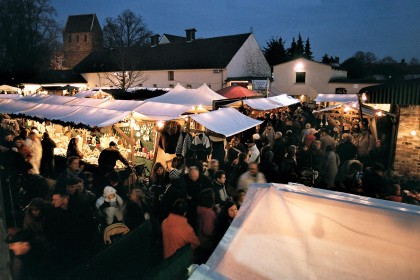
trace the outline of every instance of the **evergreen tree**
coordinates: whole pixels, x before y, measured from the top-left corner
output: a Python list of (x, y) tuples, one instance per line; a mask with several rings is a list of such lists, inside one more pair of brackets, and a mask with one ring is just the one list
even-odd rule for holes
[(263, 52), (266, 59), (270, 66), (276, 65), (287, 61), (288, 60), (285, 48), (284, 47), (284, 42), (282, 38), (280, 37), (274, 38), (276, 37), (272, 37), (269, 41), (266, 42), (267, 46), (263, 48)]
[(328, 54), (324, 54), (324, 56), (322, 58), (321, 62), (324, 64), (330, 64), (330, 56), (329, 58)]
[(297, 49), (297, 45), (294, 37), (293, 36), (292, 42), (290, 47), (287, 51), (287, 56), (288, 54), (289, 59), (294, 59), (296, 57)]
[(309, 37), (308, 37), (306, 41), (304, 52), (304, 55), (307, 59), (312, 60), (313, 60), (313, 53), (312, 53), (310, 44)]
[(296, 47), (296, 51), (295, 56), (302, 56), (304, 54), (304, 50), (303, 41), (300, 33), (299, 33), (297, 42)]

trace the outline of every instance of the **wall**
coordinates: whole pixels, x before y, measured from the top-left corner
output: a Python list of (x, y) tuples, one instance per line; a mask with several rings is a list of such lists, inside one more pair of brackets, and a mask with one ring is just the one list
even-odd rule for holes
[[(155, 83), (157, 88), (169, 88), (172, 84), (174, 87), (178, 83), (185, 87), (189, 85), (193, 88), (197, 88), (201, 86), (205, 83), (213, 90), (216, 91), (222, 88), (222, 83), (226, 78), (226, 70), (224, 69), (218, 73), (214, 73), (213, 69), (200, 69), (196, 70), (174, 70), (174, 81), (168, 81), (168, 70), (156, 71), (143, 71), (143, 74), (148, 76), (148, 80), (142, 83), (142, 87), (154, 87)], [(100, 86), (105, 87), (113, 85), (104, 78), (104, 74), (101, 74), (101, 80), (99, 82), (98, 73), (84, 73), (82, 75), (87, 82), (89, 87), (98, 87)]]
[(229, 63), (227, 67), (228, 73), (228, 77), (270, 77), (270, 67), (263, 54), (254, 36), (251, 34)]
[[(420, 124), (420, 106), (409, 106), (400, 109), (400, 119), (398, 131), (394, 165), (394, 169), (401, 175), (412, 177), (420, 179), (420, 130), (419, 132)], [(411, 135), (413, 128), (417, 132), (415, 136)]]
[[(273, 92), (284, 93), (288, 93), (292, 95), (298, 95), (299, 88), (302, 88), (302, 93), (313, 99), (320, 93), (325, 94), (335, 94), (336, 88), (346, 88), (348, 94), (353, 94), (358, 93), (361, 88), (376, 84), (368, 84), (340, 83), (330, 83), (329, 81), (333, 78), (347, 78), (347, 72), (342, 70), (337, 70), (328, 65), (301, 58), (273, 66), (273, 80), (271, 87)], [(305, 82), (304, 84), (296, 83), (296, 72), (306, 72)]]

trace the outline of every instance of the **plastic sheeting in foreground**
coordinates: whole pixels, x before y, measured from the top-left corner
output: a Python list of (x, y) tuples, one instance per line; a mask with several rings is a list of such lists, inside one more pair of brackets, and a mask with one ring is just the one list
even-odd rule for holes
[(265, 184), (251, 186), (240, 210), (224, 237), (206, 264), (199, 267), (189, 279), (276, 279), (419, 279), (420, 271), (420, 207), (411, 205), (295, 185)]
[(208, 129), (212, 131), (223, 135), (227, 137), (234, 135), (248, 129), (258, 125), (262, 123), (262, 121), (259, 121), (246, 116), (233, 108), (220, 108), (218, 110), (206, 113), (191, 115), (191, 118), (202, 125)]

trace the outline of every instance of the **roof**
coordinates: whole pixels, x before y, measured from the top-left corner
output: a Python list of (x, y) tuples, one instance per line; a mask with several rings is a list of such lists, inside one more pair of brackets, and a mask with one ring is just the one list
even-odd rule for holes
[(368, 102), (375, 104), (387, 104), (410, 105), (420, 105), (420, 79), (412, 79), (414, 80), (403, 81), (390, 83), (362, 88), (359, 92), (362, 93), (366, 93)]
[(217, 93), (227, 98), (243, 98), (253, 96), (261, 96), (261, 94), (257, 92), (253, 91), (250, 90), (241, 86), (233, 85), (235, 86), (230, 86), (217, 91)]
[(25, 82), (31, 83), (42, 84), (66, 84), (83, 83), (87, 83), (85, 79), (79, 74), (74, 72), (71, 70), (49, 70), (38, 74), (34, 77)]
[[(226, 68), (234, 56), (252, 33), (250, 33), (236, 35), (226, 36), (203, 39), (197, 39), (191, 42), (179, 41), (168, 44), (163, 44), (152, 47), (148, 46), (142, 47), (134, 47), (130, 49), (131, 55), (126, 56), (132, 61), (134, 56), (137, 60), (134, 70), (168, 70), (191, 69), (215, 69)], [(74, 68), (76, 72), (83, 73), (118, 71), (123, 70), (113, 57), (118, 57), (118, 49), (95, 51), (90, 54), (77, 65)]]
[(164, 37), (171, 43), (179, 41), (185, 41), (186, 39), (186, 37), (180, 36), (175, 35), (167, 34), (164, 33), (162, 37), (162, 38)]
[(87, 14), (83, 15), (73, 15), (68, 17), (63, 33), (71, 33), (88, 32), (92, 31), (94, 24), (98, 24), (99, 26), (99, 22), (96, 16), (96, 14)]

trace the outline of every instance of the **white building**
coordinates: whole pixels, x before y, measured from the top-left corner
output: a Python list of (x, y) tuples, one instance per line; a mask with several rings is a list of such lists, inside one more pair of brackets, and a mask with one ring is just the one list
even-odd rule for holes
[(354, 94), (359, 93), (359, 90), (364, 87), (379, 84), (377, 83), (369, 83), (357, 81), (354, 81), (347, 79), (347, 71), (325, 64), (313, 61), (303, 58), (299, 58), (294, 60), (276, 65), (273, 68), (272, 81), (271, 86), (270, 95), (275, 95), (285, 93), (299, 98), (303, 101), (312, 101), (319, 93), (326, 94), (344, 94), (342, 93)]
[(197, 88), (205, 83), (215, 91), (230, 85), (231, 80), (257, 85), (256, 81), (266, 81), (270, 76), (270, 68), (253, 34), (249, 33), (236, 35), (199, 39), (195, 38), (196, 29), (186, 29), (186, 37), (164, 34), (159, 43), (159, 35), (151, 36), (152, 42), (151, 46), (132, 49), (128, 60), (123, 62), (117, 50), (106, 50), (92, 52), (73, 69), (81, 74), (87, 82), (89, 87), (118, 87), (114, 77), (121, 77), (122, 73), (129, 75), (137, 75), (140, 71), (143, 77), (130, 87), (171, 88), (178, 83), (187, 88)]

